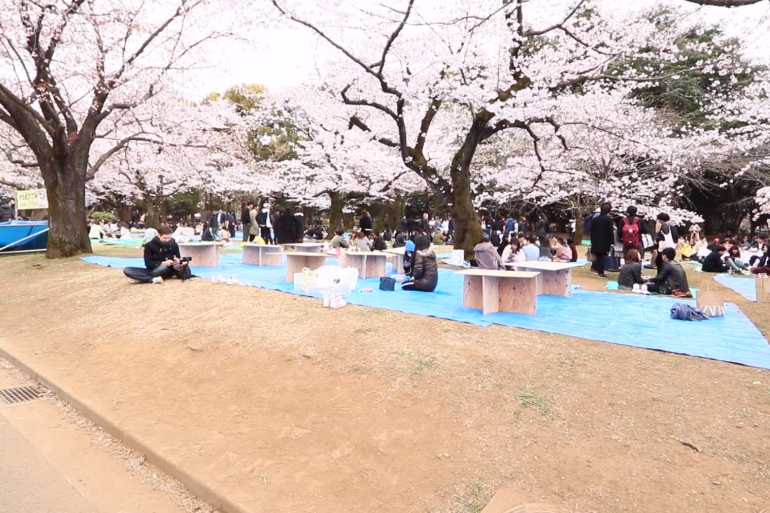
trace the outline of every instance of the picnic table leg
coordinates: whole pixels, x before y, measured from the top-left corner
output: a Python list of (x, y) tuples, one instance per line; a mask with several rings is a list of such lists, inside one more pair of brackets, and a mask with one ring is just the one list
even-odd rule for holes
[(382, 257), (373, 257), (369, 258), (367, 255), (366, 268), (366, 272), (368, 277), (381, 277), (385, 276), (386, 266), (386, 258)]
[(483, 309), (483, 287), (482, 278), (479, 276), (464, 276), (463, 305), (466, 307), (479, 310)]
[(261, 265), (266, 266), (278, 266), (282, 265), (282, 253), (279, 251), (274, 251), (275, 246), (264, 246), (265, 249), (260, 249), (260, 253)]
[(392, 266), (392, 271), (396, 274), (400, 274), (404, 272), (403, 266), (404, 260), (404, 255), (393, 255)]
[(483, 315), (500, 311), (500, 284), (501, 278), (484, 276), (482, 278), (482, 309)]
[(565, 269), (565, 270), (541, 272), (543, 284), (540, 294), (568, 297), (571, 297), (571, 285), (572, 269)]
[(535, 279), (527, 279), (507, 278), (500, 289), (499, 296), (499, 303), (500, 311), (504, 312), (517, 313), (532, 315), (536, 314), (537, 283)]

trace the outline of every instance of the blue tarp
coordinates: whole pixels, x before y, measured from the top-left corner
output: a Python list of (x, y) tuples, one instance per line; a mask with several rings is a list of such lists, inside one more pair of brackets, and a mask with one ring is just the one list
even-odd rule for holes
[(730, 276), (726, 274), (719, 274), (714, 277), (714, 280), (728, 288), (729, 288), (738, 293), (746, 299), (752, 301), (756, 301), (756, 278), (738, 278)]
[[(496, 313), (485, 316), (478, 310), (462, 306), (463, 277), (450, 270), (440, 268), (439, 285), (434, 293), (407, 292), (399, 289), (392, 293), (378, 290), (379, 279), (359, 280), (359, 288), (373, 288), (371, 293), (355, 292), (345, 298), (352, 304), (464, 322), (486, 327), (492, 324), (528, 329), (606, 342), (696, 356), (770, 369), (770, 348), (766, 339), (735, 304), (725, 304), (725, 316), (698, 323), (670, 319), (670, 308), (675, 303), (695, 304), (692, 300), (575, 290), (572, 297), (538, 296), (536, 316), (506, 313)], [(193, 268), (195, 276), (208, 279), (218, 276), (236, 276), (241, 284), (293, 293), (293, 283), (285, 283), (285, 267), (260, 267), (241, 264), (241, 256), (236, 254), (222, 254), (218, 268)], [(143, 266), (142, 259), (114, 258), (94, 256), (82, 258), (86, 262), (112, 267)]]

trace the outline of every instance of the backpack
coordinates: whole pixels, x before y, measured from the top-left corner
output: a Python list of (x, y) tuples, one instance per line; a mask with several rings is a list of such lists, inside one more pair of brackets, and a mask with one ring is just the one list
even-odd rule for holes
[(641, 242), (640, 231), (638, 224), (638, 218), (635, 217), (632, 222), (627, 218), (624, 219), (624, 223), (621, 231), (621, 235), (623, 246), (634, 248), (638, 248)]
[(598, 216), (600, 214), (596, 213), (593, 213), (585, 219), (584, 224), (584, 234), (589, 235), (591, 234), (592, 229), (592, 225), (594, 218)]

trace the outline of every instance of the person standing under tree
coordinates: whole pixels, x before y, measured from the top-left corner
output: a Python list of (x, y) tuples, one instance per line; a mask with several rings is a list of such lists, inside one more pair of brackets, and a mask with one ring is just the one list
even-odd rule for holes
[(644, 220), (637, 216), (637, 207), (632, 205), (627, 208), (627, 216), (620, 219), (618, 228), (621, 241), (623, 245), (623, 255), (626, 260), (628, 253), (631, 249), (639, 250), (642, 260), (644, 256), (644, 248), (642, 242), (642, 235), (648, 233), (647, 225)]
[(262, 211), (257, 215), (257, 220), (260, 231), (260, 237), (264, 240), (265, 244), (269, 244), (272, 240), (271, 235), (271, 230), (273, 226), (272, 221), (269, 203), (264, 203)]
[(250, 238), (251, 231), (251, 222), (252, 224), (251, 215), (252, 210), (254, 207), (254, 200), (248, 200), (246, 205), (242, 212), (242, 216), (241, 221), (243, 225), (243, 242), (247, 242), (250, 240), (254, 240)]
[(594, 218), (592, 222), (591, 233), (591, 252), (595, 259), (596, 269), (597, 275), (602, 278), (606, 278), (604, 264), (604, 258), (609, 254), (614, 242), (614, 224), (612, 219), (609, 215), (612, 207), (610, 203), (602, 203), (600, 210), (600, 215)]

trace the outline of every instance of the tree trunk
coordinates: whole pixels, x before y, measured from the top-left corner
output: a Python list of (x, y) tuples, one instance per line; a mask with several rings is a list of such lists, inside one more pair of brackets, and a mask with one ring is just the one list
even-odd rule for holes
[(482, 231), (473, 202), (471, 187), (470, 167), (483, 131), (493, 115), (485, 112), (477, 114), (462, 146), (453, 158), (450, 172), (451, 176), (453, 193), (445, 195), (452, 198), (452, 214), (454, 221), (454, 249), (464, 249), (466, 261), (474, 258), (474, 247), (482, 240)]
[(168, 202), (167, 198), (164, 197), (160, 202), (160, 206), (159, 219), (160, 222), (168, 222)]
[(335, 230), (339, 229), (342, 225), (343, 217), (343, 203), (339, 192), (335, 191), (329, 193), (331, 203), (329, 217), (329, 237), (332, 237)]
[(71, 161), (66, 163), (64, 168), (44, 170), (41, 166), (46, 185), (46, 189), (49, 203), (48, 216), (49, 223), (48, 242), (46, 257), (50, 259), (55, 259), (69, 257), (84, 253), (93, 253), (88, 235), (87, 219), (85, 205), (85, 164), (78, 170), (75, 162)]
[(159, 227), (160, 217), (160, 210), (157, 205), (158, 199), (148, 194), (145, 198), (145, 206), (147, 214), (145, 220), (145, 228), (153, 228), (157, 229)]
[(395, 201), (393, 206), (392, 215), (390, 221), (390, 227), (394, 232), (400, 229), (401, 225), (401, 218), (405, 215), (406, 201), (406, 197), (396, 196)]

